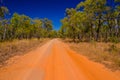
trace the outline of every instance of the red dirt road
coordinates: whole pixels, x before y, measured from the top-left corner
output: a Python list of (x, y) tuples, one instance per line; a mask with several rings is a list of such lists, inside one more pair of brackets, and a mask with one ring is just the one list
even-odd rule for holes
[(29, 53), (19, 57), (20, 58), (16, 60), (16, 62), (12, 64), (7, 66), (4, 68), (0, 69), (0, 80), (120, 80), (120, 79), (116, 79), (118, 78), (110, 71), (106, 69), (103, 65), (96, 63), (93, 62), (87, 59), (87, 58), (80, 55), (69, 49), (68, 45), (56, 39), (54, 39), (47, 43), (43, 46), (34, 50), (34, 51), (29, 52)]

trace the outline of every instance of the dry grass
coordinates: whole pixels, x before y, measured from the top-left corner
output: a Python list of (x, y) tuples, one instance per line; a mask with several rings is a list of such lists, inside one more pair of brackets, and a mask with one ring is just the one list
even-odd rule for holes
[(43, 39), (39, 40), (35, 39), (30, 39), (32, 40), (16, 40), (9, 42), (1, 42), (0, 45), (0, 66), (1, 66), (5, 65), (7, 60), (12, 57), (18, 55), (22, 55), (35, 48), (42, 45), (43, 44), (47, 41), (49, 40), (47, 39)]
[(113, 43), (109, 43), (95, 42), (86, 42), (76, 43), (68, 42), (69, 46), (70, 44), (71, 49), (72, 49), (83, 55), (88, 57), (90, 59), (94, 61), (99, 62), (103, 64), (109, 68), (113, 70), (117, 70), (120, 69), (120, 43), (115, 44)]

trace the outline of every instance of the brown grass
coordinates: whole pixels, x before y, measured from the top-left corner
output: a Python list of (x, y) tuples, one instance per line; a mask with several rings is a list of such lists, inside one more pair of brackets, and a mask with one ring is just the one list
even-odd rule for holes
[(70, 44), (71, 49), (72, 49), (83, 55), (88, 57), (90, 59), (94, 61), (99, 62), (103, 64), (107, 67), (111, 69), (112, 70), (119, 70), (120, 68), (120, 43), (114, 44), (115, 43), (110, 43), (96, 42), (86, 42), (76, 43), (68, 42), (69, 46)]
[(10, 41), (6, 42), (1, 42), (0, 45), (0, 66), (1, 66), (5, 65), (7, 60), (12, 57), (17, 55), (18, 56), (22, 55), (26, 53), (31, 50), (32, 50), (37, 47), (42, 45), (43, 44), (47, 41), (49, 40), (47, 39), (42, 39), (38, 40), (36, 39), (32, 39), (30, 40), (16, 40), (9, 42)]

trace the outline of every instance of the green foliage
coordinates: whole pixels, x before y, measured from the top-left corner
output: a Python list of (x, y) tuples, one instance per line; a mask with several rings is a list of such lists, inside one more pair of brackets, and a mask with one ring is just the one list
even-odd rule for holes
[[(57, 37), (66, 38), (70, 38), (74, 41), (103, 41), (107, 42), (109, 41), (114, 42), (116, 43), (120, 41), (120, 18), (119, 20), (120, 14), (120, 4), (116, 5), (114, 9), (113, 10), (111, 6), (108, 6), (106, 5), (108, 1), (106, 0), (85, 0), (77, 5), (76, 8), (67, 8), (65, 12), (66, 13), (65, 17), (61, 20), (62, 25), (59, 31), (57, 31), (53, 30), (53, 26), (52, 21), (46, 18), (42, 19), (32, 19), (28, 16), (24, 15), (21, 15), (17, 13), (14, 13), (12, 17), (9, 20), (5, 19), (5, 17), (9, 12), (9, 10), (5, 7), (0, 7), (0, 19), (1, 17), (0, 24), (0, 41), (10, 40), (17, 39), (24, 39), (39, 38), (37, 39), (44, 38), (52, 38)], [(115, 0), (116, 3), (120, 2), (119, 0)]]
[(118, 43), (119, 41), (120, 40), (116, 37), (110, 37), (109, 40), (111, 42)]
[(39, 38), (37, 39), (48, 37), (55, 37), (57, 36), (53, 36), (57, 34), (55, 33), (57, 32), (53, 31), (52, 21), (46, 18), (44, 19), (32, 19), (28, 16), (24, 15), (21, 15), (17, 13), (14, 13), (10, 20), (2, 19), (0, 22), (0, 41), (10, 40), (17, 39), (24, 39)]
[(0, 18), (4, 18), (6, 14), (10, 13), (9, 12), (8, 8), (4, 6), (1, 6), (0, 9)]
[(116, 5), (116, 8), (112, 9), (111, 6), (107, 6), (107, 0), (85, 0), (77, 5), (75, 9), (74, 8), (68, 9), (67, 7), (66, 11), (66, 15), (65, 18), (61, 20), (62, 25), (59, 31), (60, 32), (60, 36), (69, 38), (73, 39), (74, 42), (76, 39), (80, 41), (89, 41), (93, 40), (98, 41), (103, 41), (107, 42), (110, 41), (115, 42), (119, 42), (120, 40), (120, 27), (119, 29), (120, 24), (120, 20), (118, 18), (120, 15), (120, 9), (118, 9), (119, 5)]

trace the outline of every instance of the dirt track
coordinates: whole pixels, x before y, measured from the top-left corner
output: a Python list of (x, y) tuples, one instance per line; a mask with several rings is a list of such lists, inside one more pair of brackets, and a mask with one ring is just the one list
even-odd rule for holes
[(67, 45), (56, 39), (54, 39), (47, 43), (43, 46), (34, 50), (23, 56), (19, 57), (19, 59), (17, 59), (15, 63), (12, 64), (7, 66), (4, 68), (0, 69), (0, 80), (120, 80), (120, 79), (116, 79), (118, 78), (110, 71), (104, 68), (104, 66), (100, 64), (96, 63), (93, 62), (88, 60), (87, 58), (80, 55), (69, 49), (68, 45)]

